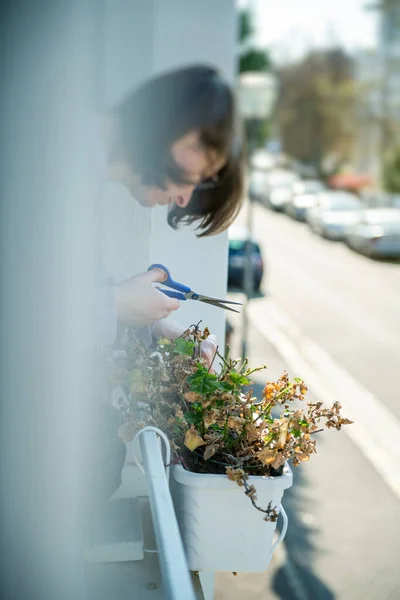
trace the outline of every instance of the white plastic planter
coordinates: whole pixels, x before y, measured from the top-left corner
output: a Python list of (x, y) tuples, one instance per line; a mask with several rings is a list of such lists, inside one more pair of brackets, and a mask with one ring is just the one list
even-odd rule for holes
[(270, 502), (279, 509), (285, 520), (282, 532), (277, 542), (273, 545), (273, 538), (277, 523), (265, 522), (262, 513), (252, 506), (250, 499), (245, 494), (244, 489), (224, 475), (200, 474), (187, 471), (179, 464), (173, 467), (174, 478), (177, 483), (177, 515), (181, 530), (190, 570), (201, 571), (218, 571), (261, 572), (265, 571), (278, 544), (283, 540), (287, 527), (287, 517), (281, 506), (281, 500), (285, 489), (291, 487), (293, 479), (291, 469), (285, 464), (283, 475), (278, 477), (250, 476), (249, 483), (255, 486), (257, 493), (257, 505), (265, 509)]

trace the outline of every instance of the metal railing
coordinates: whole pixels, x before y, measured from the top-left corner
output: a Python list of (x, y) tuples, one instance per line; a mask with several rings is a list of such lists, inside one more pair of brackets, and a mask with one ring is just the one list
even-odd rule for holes
[(145, 428), (139, 432), (140, 445), (142, 454), (144, 470), (148, 487), (150, 505), (157, 544), (163, 586), (167, 600), (197, 600), (187, 562), (169, 487), (161, 450), (156, 431)]

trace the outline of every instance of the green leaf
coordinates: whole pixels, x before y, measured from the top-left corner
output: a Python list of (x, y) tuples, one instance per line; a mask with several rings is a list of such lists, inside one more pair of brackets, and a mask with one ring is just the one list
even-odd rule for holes
[(301, 383), (302, 381), (302, 379), (298, 377), (297, 377), (293, 379), (295, 383)]
[(198, 365), (197, 371), (193, 374), (188, 377), (188, 381), (190, 390), (205, 396), (209, 395), (213, 393), (219, 389), (219, 384), (217, 376), (211, 373), (202, 365)]
[(181, 338), (178, 338), (174, 340), (173, 347), (174, 352), (181, 355), (190, 356), (192, 355), (195, 347), (195, 342)]
[(250, 380), (245, 376), (238, 373), (234, 371), (230, 371), (228, 375), (230, 382), (236, 386), (240, 387), (242, 386), (246, 386), (250, 384)]
[(208, 429), (217, 432), (222, 432), (223, 430), (223, 428), (217, 424), (215, 423), (211, 425), (210, 425)]
[(291, 432), (296, 438), (300, 437), (301, 433), (301, 431), (297, 429), (292, 428)]
[(192, 411), (188, 411), (184, 413), (184, 417), (187, 423), (190, 424), (198, 425), (202, 420), (202, 415), (198, 413), (190, 412)]
[(223, 382), (218, 382), (218, 390), (220, 391), (231, 392), (234, 388), (235, 387), (231, 384), (225, 381), (221, 381)]
[(175, 426), (173, 430), (173, 435), (176, 437), (180, 436), (183, 432), (184, 431), (184, 427), (176, 425)]

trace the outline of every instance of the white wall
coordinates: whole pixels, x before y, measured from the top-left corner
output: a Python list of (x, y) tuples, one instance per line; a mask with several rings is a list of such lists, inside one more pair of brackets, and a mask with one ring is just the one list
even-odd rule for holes
[[(153, 25), (153, 4), (151, 0), (144, 2), (140, 0), (103, 0), (98, 3), (97, 36), (97, 51), (98, 109), (103, 110), (117, 102), (127, 93), (151, 75), (153, 71), (153, 52), (152, 47)], [(102, 208), (101, 242), (104, 273), (118, 281), (146, 270), (150, 262), (151, 212), (134, 201), (126, 188), (119, 184), (108, 182), (104, 173), (101, 198)]]
[[(178, 66), (199, 62), (209, 63), (219, 68), (230, 81), (234, 81), (235, 48), (236, 42), (236, 10), (234, 0), (173, 0), (169, 2), (162, 0), (154, 0), (154, 71), (159, 72)], [(166, 210), (161, 207), (152, 212), (151, 262), (164, 262), (169, 268), (174, 278), (188, 285), (198, 292), (224, 298), (226, 293), (227, 269), (227, 233), (199, 240), (192, 231), (185, 227), (177, 233), (166, 225)], [(196, 302), (190, 301), (182, 304), (176, 319), (184, 325), (189, 325), (202, 319), (222, 344), (224, 339), (225, 311)]]

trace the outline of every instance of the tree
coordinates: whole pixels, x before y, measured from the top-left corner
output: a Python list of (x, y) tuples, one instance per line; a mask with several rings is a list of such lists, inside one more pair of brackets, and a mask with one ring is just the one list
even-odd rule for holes
[(331, 170), (350, 158), (355, 136), (355, 109), (358, 92), (353, 78), (351, 61), (341, 49), (312, 52), (301, 61), (284, 67), (279, 71), (280, 85), (280, 97), (278, 103), (277, 115), (283, 142), (286, 153), (304, 162), (312, 164), (321, 170), (326, 158), (331, 158)]
[(388, 192), (396, 194), (400, 194), (400, 147), (397, 147), (386, 159), (384, 163), (383, 174), (383, 183), (385, 188)]
[(259, 48), (253, 43), (254, 29), (251, 12), (247, 9), (239, 12), (239, 71), (240, 73), (252, 71), (267, 71), (271, 68), (270, 59), (268, 53), (265, 49)]
[[(239, 12), (239, 48), (238, 67), (239, 73), (252, 72), (268, 72), (271, 68), (271, 64), (269, 54), (265, 49), (257, 47), (254, 41), (254, 28), (251, 11), (246, 9)], [(252, 140), (252, 144), (256, 147), (262, 145), (268, 137), (268, 122), (256, 119), (247, 119), (245, 123), (246, 136), (247, 140)]]

